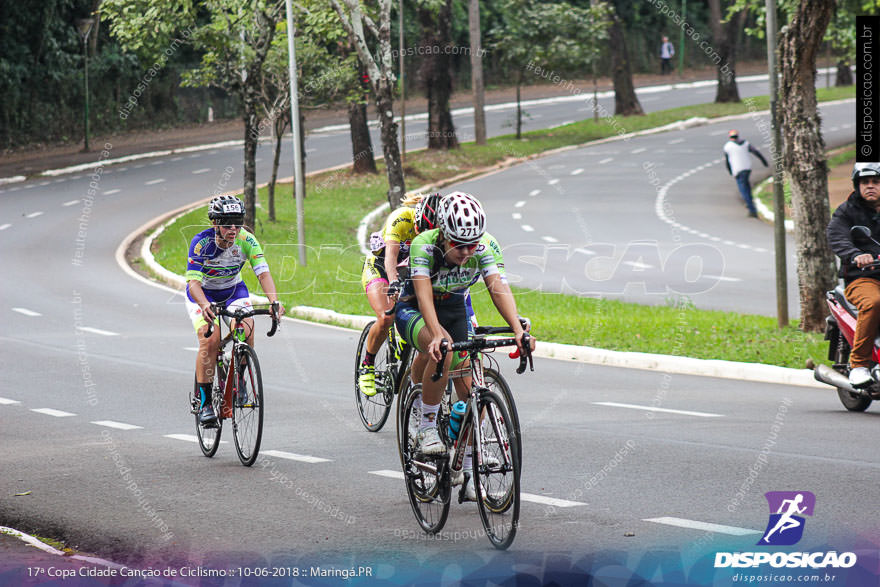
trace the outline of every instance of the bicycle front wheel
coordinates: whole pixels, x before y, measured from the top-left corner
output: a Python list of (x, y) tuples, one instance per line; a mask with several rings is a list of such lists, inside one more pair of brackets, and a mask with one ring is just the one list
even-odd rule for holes
[(479, 456), (475, 450), (473, 473), (478, 506), (483, 525), (489, 539), (495, 547), (502, 550), (508, 548), (513, 541), (518, 527), (520, 504), (520, 462), (517, 452), (516, 431), (506, 406), (498, 394), (491, 391), (485, 391), (480, 394), (480, 411), (486, 421), (482, 427), (480, 442), (477, 441), (479, 422), (475, 416), (473, 438), (474, 446), (479, 448)]
[[(429, 457), (418, 452), (417, 446), (418, 442), (416, 433), (404, 432), (403, 437), (402, 450), (403, 468), (408, 496), (414, 513), (419, 524), (425, 532), (432, 534), (441, 530), (447, 520), (450, 504), (451, 489), (446, 455), (439, 457)], [(413, 410), (413, 403), (421, 400), (421, 390), (419, 385), (411, 389), (406, 402), (403, 421), (404, 431), (417, 432), (421, 415), (419, 410)]]
[(236, 359), (237, 360), (236, 379), (233, 392), (233, 415), (232, 422), (235, 445), (237, 453), (242, 464), (249, 467), (256, 461), (259, 451), (262, 433), (264, 404), (261, 374), (258, 360), (255, 351), (249, 346), (243, 344), (238, 347)]
[(360, 418), (365, 428), (371, 432), (378, 432), (384, 426), (392, 407), (395, 385), (393, 371), (389, 366), (391, 359), (391, 352), (387, 338), (381, 346), (374, 359), (374, 369), (376, 393), (371, 396), (365, 395), (361, 390), (359, 380), (362, 370), (363, 357), (366, 351), (366, 342), (369, 332), (375, 321), (371, 321), (362, 331), (357, 348), (354, 375), (354, 384), (357, 405)]
[(510, 388), (503, 376), (495, 369), (491, 367), (484, 367), (484, 374), (485, 386), (491, 391), (495, 392), (504, 403), (513, 424), (513, 427), (516, 433), (517, 449), (517, 455), (520, 462), (520, 470), (523, 452), (522, 451), (522, 440), (521, 431), (517, 408)]
[[(211, 458), (215, 455), (219, 446), (222, 429), (222, 419), (218, 418), (212, 425), (206, 426), (200, 423), (199, 417), (200, 395), (197, 381), (194, 381), (194, 389), (192, 399), (192, 405), (195, 416), (195, 423), (198, 441), (201, 450), (204, 456)], [(219, 366), (215, 370), (213, 389), (213, 404), (215, 412), (219, 417), (222, 400), (220, 396), (223, 392), (218, 390), (225, 378), (225, 372), (221, 374)]]

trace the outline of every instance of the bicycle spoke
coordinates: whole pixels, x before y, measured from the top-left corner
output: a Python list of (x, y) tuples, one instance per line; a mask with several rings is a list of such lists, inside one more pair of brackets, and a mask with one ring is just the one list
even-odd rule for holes
[(252, 465), (257, 457), (261, 440), (263, 417), (263, 396), (261, 376), (257, 359), (255, 352), (248, 346), (242, 344), (239, 356), (239, 368), (235, 375), (237, 379), (233, 394), (233, 433), (237, 452), (242, 463), (246, 466)]

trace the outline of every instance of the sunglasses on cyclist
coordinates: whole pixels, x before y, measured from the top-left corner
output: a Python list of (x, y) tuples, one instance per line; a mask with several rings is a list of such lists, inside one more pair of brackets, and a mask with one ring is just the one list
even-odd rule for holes
[(454, 240), (450, 240), (450, 245), (454, 248), (461, 248), (469, 250), (475, 249), (478, 245), (478, 243), (461, 243)]
[(225, 229), (238, 229), (243, 228), (243, 224), (241, 223), (217, 223), (219, 224), (215, 224), (215, 226)]

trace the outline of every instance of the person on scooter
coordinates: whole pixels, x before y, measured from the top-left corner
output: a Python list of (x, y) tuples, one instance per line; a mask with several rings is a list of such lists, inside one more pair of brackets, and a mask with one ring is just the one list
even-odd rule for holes
[(880, 328), (880, 267), (872, 265), (880, 254), (880, 248), (874, 242), (854, 244), (850, 231), (853, 226), (866, 226), (875, 238), (880, 239), (880, 162), (856, 163), (852, 171), (853, 192), (834, 212), (826, 231), (828, 241), (833, 251), (840, 259), (839, 276), (844, 280), (846, 297), (859, 311), (850, 358), (850, 383), (857, 388), (864, 387), (873, 382), (871, 374), (873, 342)]

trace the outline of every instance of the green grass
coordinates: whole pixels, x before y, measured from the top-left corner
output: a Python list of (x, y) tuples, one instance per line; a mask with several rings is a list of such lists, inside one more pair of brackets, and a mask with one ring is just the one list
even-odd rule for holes
[[(802, 333), (795, 328), (777, 329), (775, 318), (702, 310), (680, 305), (646, 306), (607, 300), (516, 290), (519, 311), (533, 320), (536, 336), (543, 340), (624, 351), (637, 351), (803, 367), (806, 358), (825, 359), (823, 336)], [(363, 259), (356, 243), (356, 227), (362, 216), (386, 200), (387, 181), (381, 164), (379, 175), (356, 176), (345, 170), (318, 174), (308, 179), (304, 210), (306, 220), (307, 266), (299, 266), (294, 202), (291, 185), (279, 185), (276, 191), (277, 222), (267, 222), (266, 190), (260, 190), (256, 234), (263, 246), (284, 305), (304, 305), (328, 308), (341, 313), (367, 315), (371, 313), (359, 281)], [(469, 143), (449, 152), (421, 151), (407, 154), (405, 170), (409, 188), (441, 181), (462, 173), (476, 171), (510, 157), (522, 157), (552, 149), (658, 126), (696, 116), (709, 118), (766, 109), (768, 100), (760, 97), (741, 104), (706, 104), (661, 111), (643, 116), (580, 121), (561, 127), (525, 133), (520, 141), (511, 136), (490, 139), (485, 147)], [(208, 226), (203, 207), (187, 214), (167, 229), (154, 244), (155, 259), (165, 267), (182, 275), (189, 243), (194, 234)], [(486, 292), (479, 286), (474, 290), (474, 308), (484, 324), (500, 321)], [(818, 90), (820, 101), (853, 96), (853, 88)], [(250, 270), (242, 273), (250, 291), (261, 292)]]

